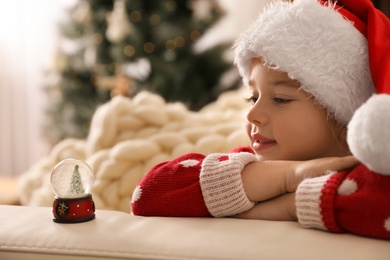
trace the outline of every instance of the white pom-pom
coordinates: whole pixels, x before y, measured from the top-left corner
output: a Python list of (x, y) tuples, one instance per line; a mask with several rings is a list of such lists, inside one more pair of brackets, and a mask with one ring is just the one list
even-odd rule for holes
[(374, 95), (355, 112), (348, 126), (348, 136), (347, 140), (352, 154), (360, 161), (373, 171), (385, 175), (390, 175), (390, 95), (382, 94), (378, 95)]

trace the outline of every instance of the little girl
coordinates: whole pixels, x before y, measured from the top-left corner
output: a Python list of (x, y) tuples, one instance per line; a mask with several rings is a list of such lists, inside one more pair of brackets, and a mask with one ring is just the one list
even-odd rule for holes
[[(390, 74), (389, 40), (390, 30), (389, 20), (373, 6), (370, 0), (339, 0), (336, 4), (331, 1), (299, 0), (293, 2), (277, 1), (271, 4), (237, 41), (235, 47), (235, 63), (249, 90), (248, 100), (251, 104), (247, 117), (247, 133), (252, 147), (241, 147), (227, 154), (186, 154), (174, 160), (156, 165), (144, 177), (134, 191), (131, 204), (133, 214), (148, 216), (211, 216), (218, 217), (229, 216), (273, 220), (298, 220), (302, 226), (338, 232), (350, 231), (357, 234), (390, 239), (390, 191), (382, 188), (390, 185), (390, 177), (369, 177), (367, 182), (364, 176), (370, 176), (370, 172), (351, 155), (347, 142), (347, 126), (355, 111), (377, 91), (383, 91), (381, 75)], [(361, 214), (365, 219), (354, 216), (356, 207), (361, 206), (354, 196), (342, 197), (341, 202), (333, 198), (337, 195), (351, 195), (358, 190), (360, 183), (367, 185), (364, 195), (380, 197), (385, 202), (375, 213), (369, 212), (374, 205), (367, 205), (372, 223), (367, 224), (367, 214)], [(345, 207), (340, 211), (340, 226), (336, 220), (336, 207)], [(361, 174), (359, 185), (354, 185), (354, 176)], [(378, 192), (374, 191), (378, 182), (382, 185)], [(352, 171), (341, 171), (352, 167)]]

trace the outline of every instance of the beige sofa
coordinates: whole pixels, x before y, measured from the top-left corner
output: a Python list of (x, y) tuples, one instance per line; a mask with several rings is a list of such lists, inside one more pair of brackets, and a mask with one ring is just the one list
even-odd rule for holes
[(59, 260), (68, 259), (205, 259), (281, 259), (318, 260), (323, 259), (388, 260), (390, 255), (390, 241), (372, 239), (346, 234), (334, 234), (316, 230), (302, 229), (297, 222), (278, 222), (224, 218), (220, 219), (206, 218), (177, 218), (141, 217), (118, 211), (96, 210), (96, 219), (91, 221), (77, 224), (60, 224), (52, 221), (51, 207), (7, 206), (0, 206), (0, 259), (4, 260), (13, 259), (34, 259), (38, 260), (53, 259)]
[[(23, 206), (0, 206), (0, 259), (189, 259), (373, 259), (390, 259), (390, 241), (365, 238), (346, 234), (335, 234), (301, 228), (297, 222), (276, 222), (252, 220), (201, 218), (167, 218), (134, 216), (130, 214), (129, 202), (135, 186), (149, 168), (157, 163), (191, 151), (204, 153), (215, 152), (226, 152), (238, 146), (248, 144), (242, 123), (246, 108), (242, 93), (238, 91), (224, 94), (214, 103), (196, 113), (189, 111), (180, 103), (168, 104), (158, 96), (143, 92), (132, 99), (118, 97), (99, 108), (93, 118), (90, 134), (86, 140), (66, 140), (55, 146), (48, 156), (39, 161), (20, 178), (20, 198)], [(95, 176), (95, 184), (92, 190), (92, 195), (96, 205), (96, 219), (89, 222), (74, 224), (59, 224), (52, 221), (52, 205), (54, 196), (50, 182), (51, 171), (58, 162), (69, 157), (85, 160), (92, 168)]]

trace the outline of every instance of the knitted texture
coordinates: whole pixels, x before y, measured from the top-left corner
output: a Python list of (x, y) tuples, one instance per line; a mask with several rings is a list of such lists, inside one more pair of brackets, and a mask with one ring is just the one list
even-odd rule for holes
[(296, 191), (296, 208), (298, 220), (302, 227), (309, 228), (309, 227), (318, 229), (327, 230), (322, 218), (320, 207), (322, 192), (324, 184), (328, 181), (331, 175), (326, 175), (316, 178), (308, 178), (301, 182)]
[(241, 178), (241, 172), (245, 165), (256, 160), (255, 154), (246, 153), (216, 154), (210, 154), (203, 162), (200, 177), (200, 183), (204, 200), (209, 211), (214, 217), (218, 217), (231, 216), (248, 210), (256, 204), (249, 200), (244, 190)]
[(201, 170), (201, 165), (205, 156), (200, 154), (190, 153), (179, 157), (171, 161), (161, 163), (152, 168), (145, 176), (137, 186), (134, 191), (131, 202), (132, 213), (135, 215), (151, 216), (198, 217), (209, 217), (211, 216), (206, 207), (203, 199), (199, 182), (199, 174)]
[(309, 228), (314, 228), (336, 232), (340, 232), (342, 231), (336, 224), (333, 211), (334, 207), (334, 197), (338, 186), (341, 182), (341, 173), (332, 172), (327, 175), (316, 178), (309, 178), (304, 180), (298, 187), (296, 193), (296, 207), (298, 220), (302, 227)]
[(390, 184), (390, 177), (378, 174), (370, 170), (364, 165), (357, 166), (344, 177), (342, 183), (338, 186), (333, 209), (337, 223), (340, 227), (349, 232), (360, 235), (386, 239), (390, 239), (390, 194), (389, 190)]
[(145, 174), (155, 165), (164, 161), (171, 160), (184, 154), (192, 152), (206, 154), (213, 152), (227, 152), (236, 147), (249, 145), (243, 124), (247, 105), (244, 100), (244, 94), (241, 90), (222, 93), (216, 102), (210, 104), (198, 112), (189, 111), (182, 103), (166, 103), (160, 96), (143, 91), (133, 98), (116, 97), (98, 108), (93, 117), (89, 134), (85, 140), (67, 139), (54, 146), (50, 153), (37, 162), (20, 177), (20, 197), (22, 205), (52, 206), (54, 195), (50, 182), (50, 174), (55, 165), (64, 159), (71, 157), (86, 161), (92, 167), (95, 177), (95, 183), (92, 189), (92, 195), (97, 209), (119, 210), (129, 212), (129, 201), (136, 186)]
[(244, 153), (216, 154), (210, 154), (206, 156), (195, 153), (190, 153), (177, 158), (157, 165), (148, 172), (137, 186), (133, 194), (131, 202), (132, 211), (134, 215), (151, 216), (194, 217), (220, 217), (231, 216), (244, 211), (248, 210), (254, 206), (254, 202), (249, 201), (244, 191), (241, 179), (241, 172), (245, 165), (256, 160), (256, 156), (251, 153), (243, 152)]
[(304, 228), (314, 228), (326, 230), (333, 232), (348, 232), (360, 235), (378, 238), (390, 239), (390, 195), (389, 191), (390, 183), (390, 177), (372, 172), (365, 165), (361, 164), (351, 170), (336, 173), (316, 178), (304, 180), (298, 187), (296, 195), (296, 201), (298, 221)]

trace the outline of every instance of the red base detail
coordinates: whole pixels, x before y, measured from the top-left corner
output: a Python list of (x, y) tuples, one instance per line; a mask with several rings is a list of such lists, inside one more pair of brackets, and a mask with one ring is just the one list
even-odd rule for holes
[(76, 223), (85, 222), (91, 220), (95, 218), (95, 206), (90, 194), (85, 197), (79, 198), (61, 198), (55, 197), (53, 204), (53, 215), (54, 217), (52, 221), (60, 223)]

